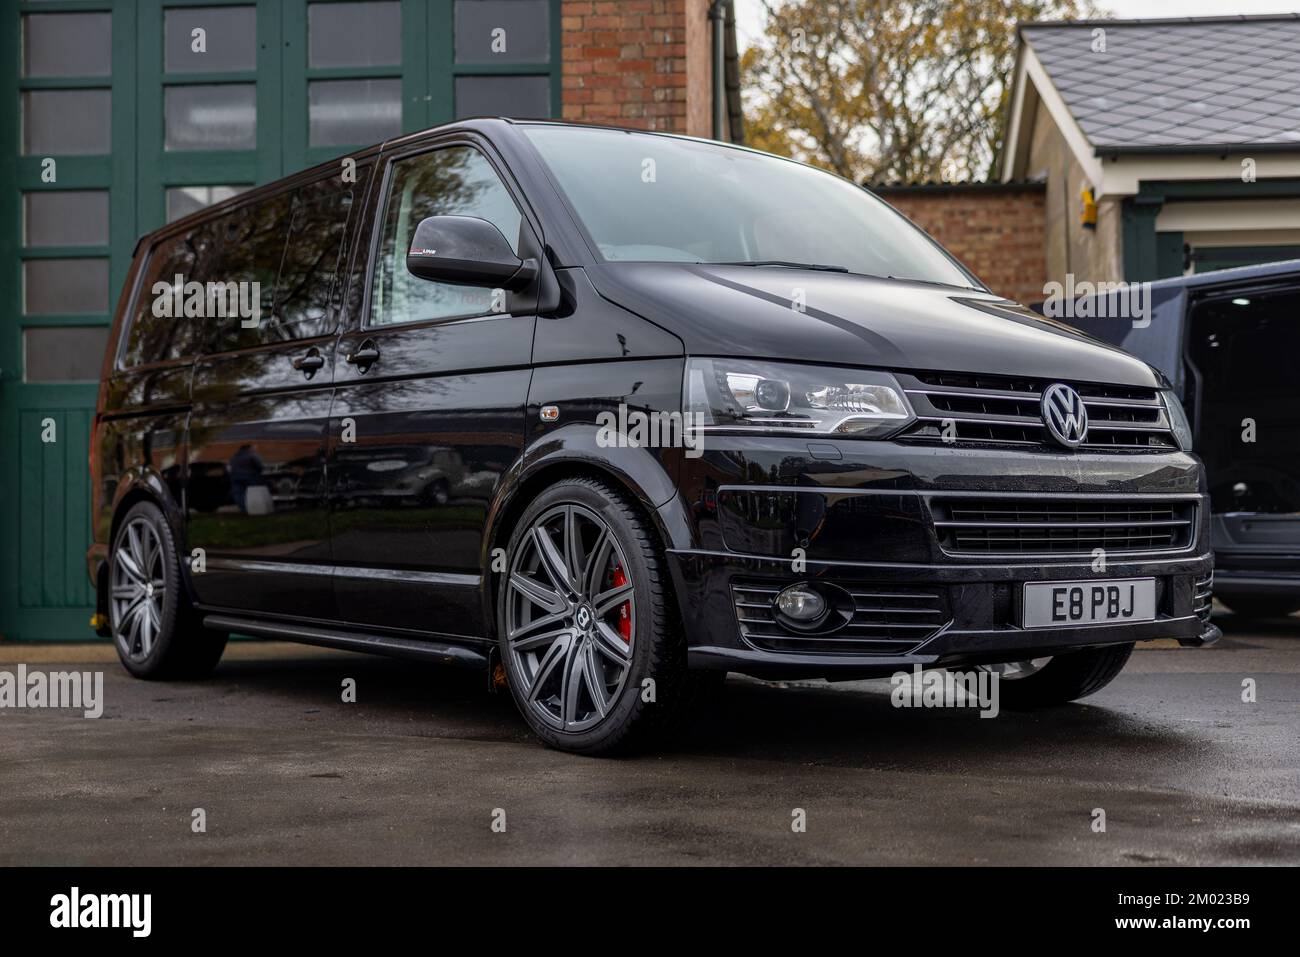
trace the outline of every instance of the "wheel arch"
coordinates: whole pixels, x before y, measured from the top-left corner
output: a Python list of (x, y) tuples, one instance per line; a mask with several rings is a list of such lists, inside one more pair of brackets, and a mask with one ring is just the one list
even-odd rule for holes
[[(544, 490), (560, 481), (578, 478), (596, 479), (625, 493), (653, 528), (661, 549), (672, 548), (674, 539), (659, 510), (655, 497), (635, 475), (605, 460), (589, 455), (553, 455), (524, 466), (498, 496), (489, 511), (483, 543), (482, 567), (484, 571), (482, 594), (484, 621), (489, 624), (494, 638), (496, 630), (495, 613), (500, 574), (494, 567), (497, 548), (504, 550), (528, 505)], [(662, 492), (662, 484), (657, 482), (651, 484)], [(652, 468), (663, 473), (656, 461)], [(679, 601), (673, 588), (674, 601)]]
[(112, 517), (108, 536), (106, 557), (97, 571), (97, 611), (107, 617), (106, 588), (109, 563), (108, 559), (123, 519), (133, 507), (141, 502), (149, 502), (159, 509), (168, 525), (179, 552), (177, 558), (186, 595), (192, 601), (196, 598), (189, 574), (189, 566), (185, 559), (184, 513), (162, 476), (150, 469), (138, 468), (125, 473), (119, 483), (112, 507)]

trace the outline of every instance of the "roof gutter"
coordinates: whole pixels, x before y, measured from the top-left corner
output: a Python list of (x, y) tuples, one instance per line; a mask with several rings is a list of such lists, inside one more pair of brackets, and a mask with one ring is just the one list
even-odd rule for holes
[(1098, 146), (1094, 148), (1094, 155), (1101, 158), (1116, 158), (1128, 155), (1166, 155), (1177, 154), (1216, 155), (1225, 156), (1247, 153), (1282, 153), (1289, 152), (1300, 153), (1300, 139), (1292, 143), (1251, 143), (1247, 142), (1228, 144), (1172, 144), (1121, 146)]

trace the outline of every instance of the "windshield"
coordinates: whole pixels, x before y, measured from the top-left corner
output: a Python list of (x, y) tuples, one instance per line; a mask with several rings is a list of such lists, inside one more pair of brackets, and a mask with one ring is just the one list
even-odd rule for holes
[(918, 229), (877, 197), (832, 174), (767, 154), (679, 138), (611, 130), (538, 125), (524, 128), (606, 261), (802, 264), (835, 268), (856, 274), (917, 280), (969, 287), (974, 281)]

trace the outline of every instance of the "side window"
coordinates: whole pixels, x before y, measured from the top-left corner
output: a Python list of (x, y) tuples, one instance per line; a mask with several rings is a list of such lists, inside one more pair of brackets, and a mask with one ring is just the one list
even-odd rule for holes
[(282, 194), (238, 208), (205, 226), (207, 248), (196, 265), (194, 279), (205, 284), (208, 299), (207, 318), (213, 329), (209, 351), (220, 352), (255, 346), (277, 341), (284, 337), (274, 310), (276, 282), (284, 254), (291, 212), (290, 195)]
[(353, 200), (352, 190), (333, 177), (329, 180), (304, 186), (295, 195), (287, 243), (275, 290), (275, 331), (280, 339), (297, 339), (329, 334), (334, 329), (340, 286), (338, 274)]
[(406, 270), (405, 259), (414, 230), (423, 219), (437, 215), (459, 215), (479, 217), (497, 225), (517, 254), (522, 216), (486, 158), (474, 148), (460, 146), (445, 148), (396, 162), (387, 199), (373, 283), (368, 326), (375, 327), (426, 320), (460, 318), (490, 314), (493, 290), (434, 282), (415, 277)]
[(194, 355), (200, 350), (204, 326), (202, 317), (192, 313), (186, 317), (184, 305), (184, 284), (192, 278), (195, 264), (200, 254), (200, 239), (195, 231), (163, 240), (150, 250), (136, 301), (131, 315), (121, 362), (125, 368)]

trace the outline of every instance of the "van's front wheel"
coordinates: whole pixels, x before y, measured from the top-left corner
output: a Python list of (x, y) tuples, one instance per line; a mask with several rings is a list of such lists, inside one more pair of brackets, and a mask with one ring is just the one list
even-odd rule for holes
[(498, 589), (498, 642), (512, 696), (533, 731), (553, 748), (585, 754), (602, 754), (624, 749), (667, 727), (683, 706), (686, 685), (684, 641), (676, 624), (675, 605), (653, 529), (635, 506), (621, 493), (603, 482), (583, 478), (563, 481), (545, 490), (527, 509), (512, 534), (507, 551), (506, 569)]
[(1001, 705), (1011, 709), (1028, 709), (1066, 703), (1091, 695), (1107, 685), (1120, 673), (1130, 656), (1134, 646), (1130, 643), (1065, 653), (1048, 657), (983, 667), (1000, 674), (999, 693)]

